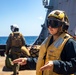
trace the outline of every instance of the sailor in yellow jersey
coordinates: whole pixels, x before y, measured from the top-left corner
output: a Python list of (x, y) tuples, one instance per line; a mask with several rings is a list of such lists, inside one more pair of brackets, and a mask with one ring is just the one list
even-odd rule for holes
[(76, 67), (76, 41), (71, 37), (73, 36), (70, 36), (67, 32), (69, 25), (68, 17), (67, 16), (64, 11), (59, 10), (55, 10), (53, 11), (48, 15), (47, 24), (48, 22), (47, 27), (48, 29), (50, 34), (52, 35), (50, 36), (49, 36), (43, 44), (42, 43), (41, 49), (39, 55), (38, 61), (37, 62), (36, 75), (73, 75), (76, 70), (75, 71)]
[(29, 51), (28, 50), (25, 46), (26, 45), (25, 42), (23, 35), (19, 32), (19, 28), (18, 25), (15, 24), (11, 25), (11, 29), (12, 33), (11, 32), (7, 40), (6, 47), (6, 55), (7, 55), (5, 63), (7, 65), (5, 66), (13, 69), (13, 75), (18, 75), (19, 74), (18, 70), (19, 72), (19, 64), (14, 64), (11, 62), (15, 59), (20, 58), (21, 54), (21, 52), (22, 52), (28, 56), (30, 55)]
[(36, 57), (36, 59), (34, 58), (20, 58), (13, 61), (13, 63), (18, 63), (22, 65), (30, 65), (30, 67), (33, 66), (31, 67), (35, 67), (34, 65), (37, 64), (36, 67), (36, 71), (36, 75), (73, 75), (76, 71), (76, 41), (72, 38), (73, 37), (69, 35), (67, 31), (69, 26), (69, 23), (68, 18), (64, 11), (59, 10), (55, 10), (50, 13), (49, 14), (47, 20), (47, 26), (48, 30), (51, 35), (50, 35), (45, 39), (40, 48), (38, 60)]

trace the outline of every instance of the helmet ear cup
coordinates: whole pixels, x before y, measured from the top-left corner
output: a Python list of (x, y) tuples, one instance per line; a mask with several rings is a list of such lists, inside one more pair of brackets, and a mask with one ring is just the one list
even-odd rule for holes
[(69, 25), (67, 24), (69, 23), (64, 22), (62, 27), (63, 31), (68, 30)]

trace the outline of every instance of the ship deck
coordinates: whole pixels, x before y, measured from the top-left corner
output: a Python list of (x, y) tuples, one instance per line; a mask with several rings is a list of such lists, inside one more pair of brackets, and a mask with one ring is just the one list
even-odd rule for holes
[[(13, 72), (11, 72), (13, 71), (5, 67), (5, 57), (0, 57), (0, 75), (12, 75)], [(36, 75), (36, 70), (20, 70), (19, 73), (19, 75)]]

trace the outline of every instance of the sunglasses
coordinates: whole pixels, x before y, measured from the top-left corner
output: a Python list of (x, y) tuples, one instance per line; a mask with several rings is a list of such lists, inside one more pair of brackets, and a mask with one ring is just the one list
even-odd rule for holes
[(62, 26), (63, 22), (62, 22), (58, 20), (48, 20), (47, 23), (47, 27), (48, 29), (50, 25), (52, 28), (57, 28), (61, 26)]

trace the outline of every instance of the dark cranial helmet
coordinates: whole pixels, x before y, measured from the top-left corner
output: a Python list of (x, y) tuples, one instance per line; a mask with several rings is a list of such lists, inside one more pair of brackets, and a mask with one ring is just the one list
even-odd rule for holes
[(59, 10), (55, 10), (53, 11), (50, 13), (49, 13), (47, 21), (47, 27), (50, 26), (54, 28), (56, 28), (60, 26), (62, 26), (62, 29), (63, 31), (68, 30), (69, 25), (69, 21), (67, 16), (64, 11)]

